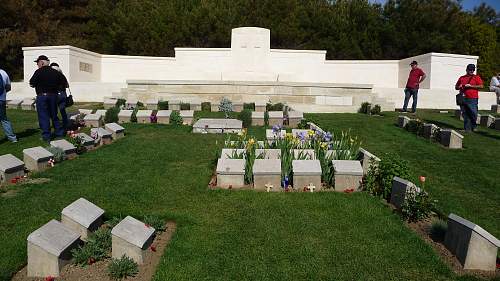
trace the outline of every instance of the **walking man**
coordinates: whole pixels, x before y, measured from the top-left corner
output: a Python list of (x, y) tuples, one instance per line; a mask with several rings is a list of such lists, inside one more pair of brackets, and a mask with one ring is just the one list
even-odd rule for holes
[(2, 125), (5, 134), (8, 140), (14, 143), (17, 142), (17, 138), (13, 131), (11, 123), (7, 118), (6, 109), (6, 95), (11, 89), (11, 85), (10, 78), (4, 70), (0, 69), (0, 121)]
[(47, 142), (49, 142), (51, 138), (51, 126), (50, 122), (52, 119), (52, 124), (54, 128), (54, 133), (56, 137), (61, 137), (64, 135), (64, 131), (59, 121), (57, 113), (58, 112), (57, 103), (57, 98), (60, 87), (64, 82), (64, 78), (61, 73), (49, 66), (49, 60), (46, 56), (42, 55), (35, 60), (37, 64), (38, 68), (29, 81), (31, 87), (34, 87), (36, 92), (36, 103), (39, 125), (42, 131), (42, 139)]
[(419, 84), (425, 80), (426, 74), (418, 67), (418, 63), (416, 61), (412, 61), (410, 65), (411, 69), (409, 75), (406, 86), (404, 91), (405, 95), (404, 103), (402, 111), (407, 113), (407, 108), (410, 97), (414, 98), (413, 99), (412, 108), (412, 113), (415, 113), (417, 105), (418, 95)]
[(466, 132), (474, 131), (477, 126), (478, 104), (478, 89), (483, 88), (483, 82), (479, 75), (474, 75), (475, 68), (475, 64), (469, 64), (466, 68), (466, 75), (461, 76), (458, 80), (454, 88), (463, 92), (464, 96), (464, 104), (462, 107), (462, 113), (464, 121), (464, 128)]

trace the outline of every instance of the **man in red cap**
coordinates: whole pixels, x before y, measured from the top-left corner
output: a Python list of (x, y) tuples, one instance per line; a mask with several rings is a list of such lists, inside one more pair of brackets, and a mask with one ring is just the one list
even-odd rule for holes
[(474, 75), (475, 69), (475, 64), (469, 64), (466, 68), (466, 75), (461, 76), (458, 80), (455, 86), (455, 90), (460, 90), (464, 96), (464, 103), (461, 107), (464, 121), (464, 129), (467, 133), (475, 130), (477, 126), (478, 104), (478, 89), (483, 88), (483, 82), (479, 75)]
[(410, 63), (411, 68), (405, 89), (404, 91), (405, 95), (404, 103), (403, 107), (402, 112), (407, 112), (407, 108), (410, 97), (414, 98), (413, 99), (412, 108), (412, 113), (415, 113), (417, 105), (418, 95), (419, 84), (425, 80), (426, 75), (418, 66), (418, 64), (415, 60)]

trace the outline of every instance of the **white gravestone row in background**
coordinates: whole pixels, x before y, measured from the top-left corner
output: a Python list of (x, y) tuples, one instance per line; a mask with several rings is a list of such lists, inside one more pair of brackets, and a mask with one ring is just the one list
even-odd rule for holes
[(35, 102), (34, 98), (26, 98), (22, 100), (21, 106), (22, 110), (34, 110), (35, 108)]
[(18, 99), (13, 99), (15, 100), (11, 100), (7, 102), (7, 108), (12, 109), (18, 109), (23, 101), (24, 100)]
[(138, 123), (150, 123), (150, 117), (152, 113), (152, 110), (138, 110), (136, 114), (137, 122)]
[(193, 123), (194, 115), (194, 111), (192, 110), (181, 110), (180, 113), (180, 117), (182, 117), (184, 126), (185, 125), (191, 125)]
[(95, 113), (93, 114), (89, 114), (85, 115), (84, 120), (86, 128), (87, 127), (93, 128), (94, 127), (98, 127), (102, 126), (103, 122), (103, 116), (99, 114)]
[[(439, 140), (442, 145), (451, 149), (461, 149), (462, 147), (463, 136), (454, 130), (450, 129), (441, 129), (437, 126), (433, 124), (425, 123), (423, 130), (423, 138), (429, 139), (435, 135), (435, 134), (439, 133)], [(411, 120), (408, 116), (398, 116), (398, 127), (405, 128)]]
[(159, 110), (156, 115), (157, 121), (157, 123), (162, 124), (169, 124), (170, 122), (170, 116), (172, 112), (172, 110)]
[(197, 121), (193, 126), (193, 133), (203, 133), (201, 134), (210, 133), (240, 133), (243, 128), (241, 120), (231, 119), (216, 119), (202, 118)]
[(255, 126), (264, 126), (265, 123), (264, 118), (264, 114), (266, 113), (259, 111), (253, 111), (252, 114), (252, 125)]

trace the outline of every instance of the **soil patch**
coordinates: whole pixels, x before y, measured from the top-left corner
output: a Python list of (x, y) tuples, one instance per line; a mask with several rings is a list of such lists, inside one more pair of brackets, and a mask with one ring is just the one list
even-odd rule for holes
[[(152, 278), (160, 261), (162, 255), (165, 249), (171, 240), (176, 229), (176, 222), (167, 222), (167, 230), (156, 236), (152, 245), (157, 250), (155, 251), (149, 249), (145, 258), (145, 263), (138, 266), (139, 272), (135, 277), (130, 277), (124, 280), (131, 281), (150, 281)], [(72, 264), (65, 266), (61, 272), (60, 277), (54, 279), (57, 281), (61, 280), (68, 281), (86, 281), (90, 280), (95, 281), (109, 281), (111, 280), (108, 275), (107, 269), (111, 259), (106, 259), (84, 267), (77, 266)], [(13, 276), (12, 281), (45, 281), (45, 278), (27, 278), (27, 267), (25, 267)]]

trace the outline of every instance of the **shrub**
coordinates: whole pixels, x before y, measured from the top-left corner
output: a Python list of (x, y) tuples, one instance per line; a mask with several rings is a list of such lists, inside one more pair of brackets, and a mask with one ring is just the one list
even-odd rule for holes
[(252, 111), (248, 109), (245, 109), (241, 111), (238, 116), (238, 119), (242, 121), (242, 124), (244, 128), (248, 128), (251, 126), (252, 122)]
[(104, 119), (105, 123), (109, 123), (118, 122), (119, 118), (118, 117), (118, 113), (120, 112), (120, 108), (115, 106), (110, 108), (106, 111)]
[(406, 220), (410, 222), (414, 222), (419, 221), (428, 217), (431, 213), (434, 207), (434, 202), (430, 198), (429, 194), (422, 189), (419, 193), (414, 185), (406, 192), (405, 200), (401, 207), (402, 216)]
[(371, 104), (368, 102), (363, 102), (361, 105), (360, 110), (359, 108), (358, 113), (369, 114), (370, 114)]
[(298, 123), (297, 128), (300, 129), (309, 129), (309, 127), (307, 123), (310, 122), (306, 119), (303, 119)]
[(161, 110), (168, 110), (168, 101), (159, 101), (158, 104), (158, 109)]
[(405, 128), (410, 132), (414, 133), (418, 135), (423, 135), (423, 126), (424, 122), (419, 119), (411, 119), (407, 124)]
[(139, 101), (137, 103), (137, 108), (142, 109), (146, 108), (145, 107), (144, 103), (143, 103)]
[(126, 100), (122, 98), (120, 98), (116, 101), (115, 106), (115, 107), (120, 108), (121, 108), (125, 107), (126, 103)]
[(149, 225), (154, 228), (156, 232), (162, 232), (166, 230), (166, 228), (165, 221), (159, 217), (152, 215), (147, 215), (145, 216), (144, 216), (143, 220), (145, 224)]
[(381, 111), (381, 109), (380, 105), (376, 104), (371, 110), (372, 111), (370, 111), (372, 115), (380, 115)]
[(211, 110), (211, 106), (210, 102), (202, 102), (201, 105), (201, 110), (203, 111), (210, 112)]
[(70, 133), (66, 138), (67, 141), (75, 146), (77, 154), (80, 154), (86, 151), (86, 149), (83, 145), (83, 137), (77, 135), (77, 132), (70, 132)]
[(447, 229), (447, 222), (439, 219), (433, 221), (431, 226), (430, 233), (431, 238), (435, 241), (440, 241), (438, 242), (444, 241), (445, 236)]
[(137, 117), (136, 115), (138, 111), (138, 108), (135, 108), (133, 111), (133, 112), (131, 116), (131, 122), (137, 122)]
[(219, 105), (219, 111), (224, 112), (225, 116), (225, 118), (229, 118), (229, 112), (232, 112), (233, 110), (233, 105), (231, 101), (227, 98), (225, 96), (221, 101)]
[(87, 243), (72, 250), (71, 252), (74, 259), (74, 263), (81, 266), (85, 266), (94, 262), (102, 260), (108, 257), (111, 250), (112, 245), (111, 230), (110, 228), (101, 228), (92, 233), (88, 238)]
[(172, 112), (170, 116), (170, 124), (177, 125), (181, 125), (183, 124), (183, 120), (178, 111), (172, 111)]
[(375, 162), (371, 163), (367, 174), (364, 181), (364, 189), (373, 195), (381, 197), (389, 201), (391, 195), (392, 187), (392, 181), (395, 176), (402, 178), (410, 178), (408, 162), (400, 158), (394, 154), (385, 154), (385, 155), (378, 164), (374, 163)]
[(108, 266), (108, 274), (112, 280), (121, 280), (128, 277), (132, 277), (138, 274), (138, 267), (137, 263), (130, 258), (124, 255), (119, 259), (112, 259)]
[(59, 163), (63, 161), (65, 157), (65, 155), (64, 151), (60, 148), (55, 147), (51, 146), (49, 146), (45, 148), (45, 149), (52, 153), (54, 155), (54, 159), (55, 163)]
[(264, 114), (264, 124), (265, 126), (269, 126), (269, 115), (267, 110)]
[(253, 111), (255, 110), (255, 103), (244, 103), (243, 105), (243, 109), (247, 109)]
[(273, 104), (270, 102), (269, 101), (266, 105), (266, 110), (269, 111), (283, 111), (284, 108), (284, 104), (283, 103), (279, 103)]
[(190, 104), (188, 103), (181, 103), (180, 106), (180, 110), (190, 110)]

